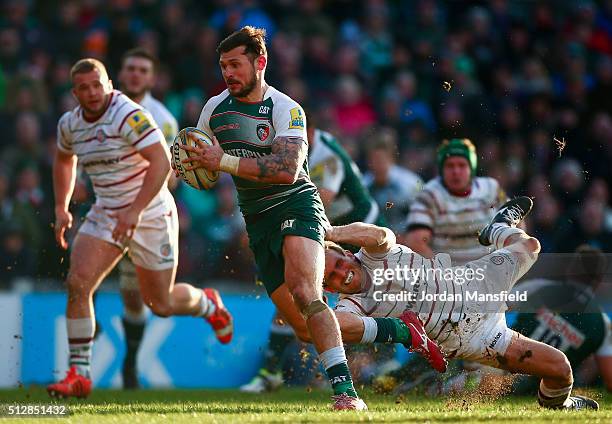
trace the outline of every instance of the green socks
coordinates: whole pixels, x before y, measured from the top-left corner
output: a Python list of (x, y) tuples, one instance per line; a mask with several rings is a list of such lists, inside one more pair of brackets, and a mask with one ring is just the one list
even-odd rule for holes
[(375, 342), (382, 343), (400, 343), (406, 345), (411, 345), (411, 334), (409, 329), (403, 321), (398, 318), (373, 318), (377, 325), (377, 333), (375, 338)]

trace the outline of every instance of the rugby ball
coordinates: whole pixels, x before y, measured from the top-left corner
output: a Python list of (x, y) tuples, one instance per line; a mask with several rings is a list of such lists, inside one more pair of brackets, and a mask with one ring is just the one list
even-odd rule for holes
[(192, 132), (198, 139), (209, 145), (213, 145), (211, 138), (198, 128), (192, 127), (188, 127), (179, 131), (173, 142), (172, 149), (172, 158), (174, 166), (184, 181), (192, 187), (199, 190), (208, 189), (213, 188), (219, 177), (219, 171), (209, 171), (203, 168), (198, 168), (194, 170), (186, 170), (185, 167), (189, 165), (182, 162), (192, 153), (180, 148), (181, 145), (188, 145), (192, 146), (196, 144), (187, 135)]

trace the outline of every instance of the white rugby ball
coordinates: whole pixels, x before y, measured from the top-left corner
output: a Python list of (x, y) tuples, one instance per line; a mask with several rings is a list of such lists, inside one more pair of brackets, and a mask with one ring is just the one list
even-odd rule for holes
[(179, 131), (173, 142), (172, 149), (172, 158), (175, 168), (179, 173), (183, 180), (192, 187), (199, 190), (208, 189), (213, 188), (219, 177), (219, 172), (209, 171), (203, 168), (198, 168), (194, 170), (186, 170), (184, 167), (190, 165), (181, 162), (188, 158), (191, 153), (181, 148), (180, 145), (187, 145), (194, 146), (195, 144), (187, 134), (193, 133), (198, 139), (209, 145), (213, 145), (212, 140), (204, 132), (197, 128), (193, 127), (188, 127)]

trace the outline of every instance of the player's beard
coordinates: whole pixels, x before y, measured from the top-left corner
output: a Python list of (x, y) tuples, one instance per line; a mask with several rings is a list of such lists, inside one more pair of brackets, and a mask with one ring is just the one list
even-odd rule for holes
[(108, 104), (110, 100), (110, 94), (108, 94), (104, 96), (101, 106), (97, 109), (92, 109), (82, 104), (81, 105), (82, 109), (90, 116), (98, 116), (105, 112)]
[(242, 98), (246, 97), (253, 91), (256, 86), (257, 82), (257, 76), (255, 72), (256, 71), (253, 71), (251, 80), (247, 82), (246, 82), (241, 90), (235, 93), (231, 93), (234, 97), (238, 98)]

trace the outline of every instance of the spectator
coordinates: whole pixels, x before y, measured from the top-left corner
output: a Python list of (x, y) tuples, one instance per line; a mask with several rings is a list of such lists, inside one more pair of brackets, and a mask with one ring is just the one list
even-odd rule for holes
[(589, 199), (581, 206), (575, 222), (571, 221), (558, 229), (558, 238), (557, 251), (569, 253), (574, 251), (576, 247), (582, 244), (587, 244), (606, 252), (612, 251), (612, 232), (606, 229), (605, 224), (605, 205), (600, 201), (593, 199)]
[[(480, 141), (480, 174), (495, 177), (510, 193), (537, 196), (533, 223), (550, 245), (552, 217), (559, 214), (559, 222), (575, 219), (576, 209), (595, 199), (602, 203), (612, 181), (609, 165), (612, 161), (612, 61), (610, 57), (610, 5), (606, 2), (473, 2), (469, 4), (431, 0), (396, 1), (366, 0), (359, 2), (342, 2), (270, 0), (195, 2), (176, 0), (159, 3), (149, 1), (81, 2), (72, 0), (56, 2), (5, 0), (0, 23), (0, 130), (4, 136), (0, 144), (2, 170), (6, 178), (6, 193), (0, 200), (0, 208), (12, 211), (18, 205), (16, 184), (33, 176), (17, 176), (26, 168), (38, 172), (44, 199), (50, 199), (49, 152), (45, 143), (62, 113), (76, 106), (70, 90), (69, 67), (76, 60), (89, 54), (104, 58), (112, 69), (118, 52), (137, 44), (157, 53), (161, 60), (154, 95), (164, 101), (183, 127), (196, 124), (203, 101), (225, 89), (218, 71), (216, 45), (231, 30), (247, 22), (267, 28), (273, 62), (267, 67), (271, 83), (318, 110), (319, 127), (341, 136), (344, 148), (363, 169), (368, 168), (379, 177), (381, 198), (398, 195), (383, 181), (403, 166), (429, 179), (435, 176), (434, 150), (439, 139), (467, 136)], [(215, 211), (216, 192), (200, 192), (181, 186), (176, 194), (186, 214), (195, 222), (187, 240), (195, 262), (187, 268), (197, 280), (210, 277), (198, 263)], [(396, 150), (390, 160), (383, 150), (372, 148), (378, 141), (374, 127), (383, 126), (396, 132)], [(51, 220), (52, 207), (47, 200), (34, 218), (45, 235)], [(379, 197), (384, 213), (402, 215), (397, 201), (390, 210)], [(54, 240), (46, 240), (43, 257), (49, 258)], [(86, 181), (79, 182), (79, 191), (86, 194)], [(232, 256), (230, 245), (229, 241), (222, 256)], [(565, 149), (553, 140), (565, 141)]]

